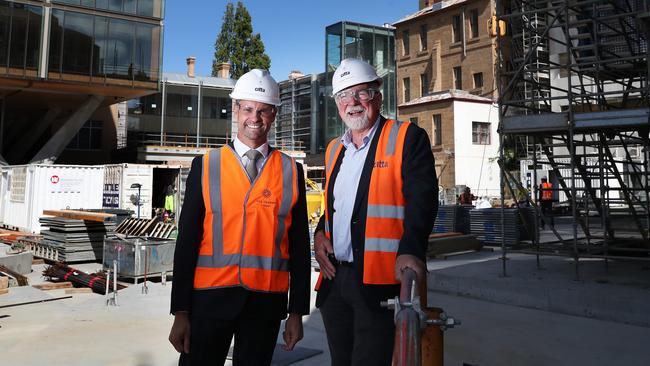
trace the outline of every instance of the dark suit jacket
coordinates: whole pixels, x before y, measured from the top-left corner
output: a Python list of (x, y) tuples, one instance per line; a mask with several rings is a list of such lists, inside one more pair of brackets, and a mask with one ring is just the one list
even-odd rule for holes
[[(405, 201), (404, 233), (399, 244), (398, 255), (405, 254), (415, 255), (425, 262), (428, 237), (432, 231), (438, 207), (438, 185), (435, 169), (435, 162), (431, 149), (430, 141), (426, 132), (412, 123), (408, 128), (405, 139), (402, 168), (403, 190)], [(381, 117), (378, 128), (371, 143), (361, 176), (350, 223), (355, 270), (358, 281), (362, 283), (363, 276), (365, 233), (369, 184), (378, 141), (387, 119)], [(380, 302), (399, 295), (399, 285), (362, 285), (362, 291), (367, 304), (374, 309), (381, 309)], [(333, 211), (333, 189), (345, 151), (344, 146), (334, 165), (329, 186), (327, 207), (328, 213)], [(331, 282), (323, 278), (317, 297), (316, 304), (319, 308), (326, 299)], [(323, 215), (316, 230), (324, 230), (325, 221)], [(330, 232), (333, 232), (333, 218), (330, 214)]]
[(205, 208), (201, 189), (202, 157), (195, 157), (187, 180), (184, 200), (179, 223), (179, 229), (174, 258), (174, 274), (171, 298), (171, 313), (178, 311), (187, 311), (197, 316), (225, 319), (232, 319), (240, 312), (247, 300), (252, 297), (261, 304), (269, 318), (284, 318), (288, 312), (305, 315), (309, 313), (310, 272), (311, 268), (305, 185), (302, 165), (297, 163), (297, 173), (299, 189), (298, 201), (292, 210), (292, 223), (288, 231), (289, 239), (290, 299), (287, 299), (287, 294), (273, 294), (250, 291), (240, 287), (200, 290), (194, 290), (193, 284), (200, 243), (202, 237)]

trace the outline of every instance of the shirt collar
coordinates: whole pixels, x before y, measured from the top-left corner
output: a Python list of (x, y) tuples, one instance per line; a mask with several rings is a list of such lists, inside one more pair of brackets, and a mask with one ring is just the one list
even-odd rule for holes
[[(363, 137), (363, 145), (358, 148), (360, 150), (367, 146), (373, 137), (378, 126), (380, 122), (380, 117), (378, 117), (370, 131)], [(348, 128), (345, 132), (341, 137), (341, 143), (347, 148), (353, 147), (356, 149), (352, 140), (352, 131)]]
[[(245, 153), (252, 149), (245, 144), (236, 136), (235, 136), (233, 140), (234, 149), (241, 159)], [(261, 153), (264, 159), (267, 157), (269, 150), (269, 146), (268, 142), (266, 142), (255, 149)]]

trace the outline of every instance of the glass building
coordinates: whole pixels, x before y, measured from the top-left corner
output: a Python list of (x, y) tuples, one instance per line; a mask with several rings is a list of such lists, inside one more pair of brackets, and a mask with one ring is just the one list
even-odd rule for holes
[(388, 118), (396, 118), (395, 61), (394, 28), (390, 26), (375, 26), (344, 21), (326, 27), (326, 50), (325, 57), (326, 75), (323, 93), (325, 96), (323, 101), (324, 107), (324, 120), (318, 135), (318, 149), (323, 152), (328, 142), (333, 138), (342, 134), (345, 127), (338, 114), (335, 103), (331, 95), (331, 81), (334, 72), (344, 58), (356, 58), (364, 60), (374, 66), (378, 74), (383, 80), (382, 87), (383, 103), (382, 114)]
[(138, 161), (158, 161), (163, 160), (156, 152), (160, 146), (179, 148), (177, 154), (183, 155), (183, 148), (213, 148), (225, 144), (230, 139), (232, 128), (232, 103), (229, 96), (237, 80), (227, 78), (195, 76), (173, 73), (164, 73), (161, 85), (161, 92), (129, 101), (127, 120), (129, 146), (138, 146)]
[[(70, 154), (80, 156), (77, 151), (88, 149), (99, 157), (93, 161), (107, 159), (106, 154), (99, 158), (101, 150), (109, 151), (116, 148), (116, 142), (108, 137), (116, 135), (118, 114), (114, 107), (116, 103), (158, 92), (162, 63), (162, 43), (164, 7), (164, 0), (18, 0), (12, 1), (0, 0), (0, 160), (15, 164), (30, 162), (45, 156), (56, 161), (67, 150), (74, 151)], [(104, 137), (87, 138), (87, 130), (96, 131), (91, 135)]]

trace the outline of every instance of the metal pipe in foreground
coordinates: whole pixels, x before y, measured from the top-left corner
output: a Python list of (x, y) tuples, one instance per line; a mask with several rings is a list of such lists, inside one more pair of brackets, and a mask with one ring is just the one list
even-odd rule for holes
[(393, 358), (393, 366), (406, 366), (421, 365), (421, 339), (420, 318), (418, 313), (411, 307), (403, 307), (397, 314), (395, 318), (396, 331)]

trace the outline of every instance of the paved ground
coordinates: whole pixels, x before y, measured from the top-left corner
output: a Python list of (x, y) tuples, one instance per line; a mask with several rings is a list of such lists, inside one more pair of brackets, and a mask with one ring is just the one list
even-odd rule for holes
[[(499, 253), (481, 252), (429, 263), (430, 283), (437, 278), (442, 285), (429, 293), (429, 304), (440, 307), (463, 322), (461, 326), (447, 331), (445, 337), (445, 365), (627, 365), (649, 365), (650, 356), (646, 345), (650, 337), (650, 327), (593, 318), (594, 314), (571, 315), (566, 311), (558, 312), (531, 308), (522, 299), (535, 300), (539, 291), (526, 293), (525, 288), (540, 289), (558, 303), (576, 288), (585, 287), (592, 296), (581, 302), (578, 297), (569, 299), (575, 308), (585, 307), (584, 303), (601, 302), (619, 306), (621, 302), (607, 301), (641, 289), (650, 279), (650, 271), (635, 263), (610, 266), (610, 274), (598, 273), (598, 265), (593, 268), (594, 278), (577, 282), (573, 280), (571, 263), (547, 259), (543, 260), (545, 270), (537, 271), (533, 256), (524, 256), (508, 261), (510, 277), (500, 277)], [(11, 289), (10, 294), (0, 296), (0, 344), (2, 348), (2, 364), (28, 366), (35, 365), (100, 366), (170, 366), (176, 364), (177, 355), (166, 339), (173, 319), (168, 315), (170, 284), (148, 283), (149, 294), (141, 294), (142, 285), (132, 285), (119, 293), (117, 307), (105, 306), (105, 297), (93, 294), (75, 294), (72, 298), (38, 304), (1, 308), (9, 302), (46, 296), (55, 297), (64, 295), (62, 290), (42, 292), (31, 288)], [(300, 346), (325, 350), (323, 354), (293, 365), (329, 365), (329, 356), (320, 313), (314, 308), (311, 315), (305, 318), (305, 337)], [(32, 283), (39, 281), (41, 266), (34, 266), (34, 272), (29, 276)], [(628, 320), (638, 308), (618, 309)], [(81, 269), (91, 271), (98, 269), (99, 264), (84, 264)], [(615, 275), (628, 272), (626, 276)], [(642, 297), (647, 305), (650, 301)]]

